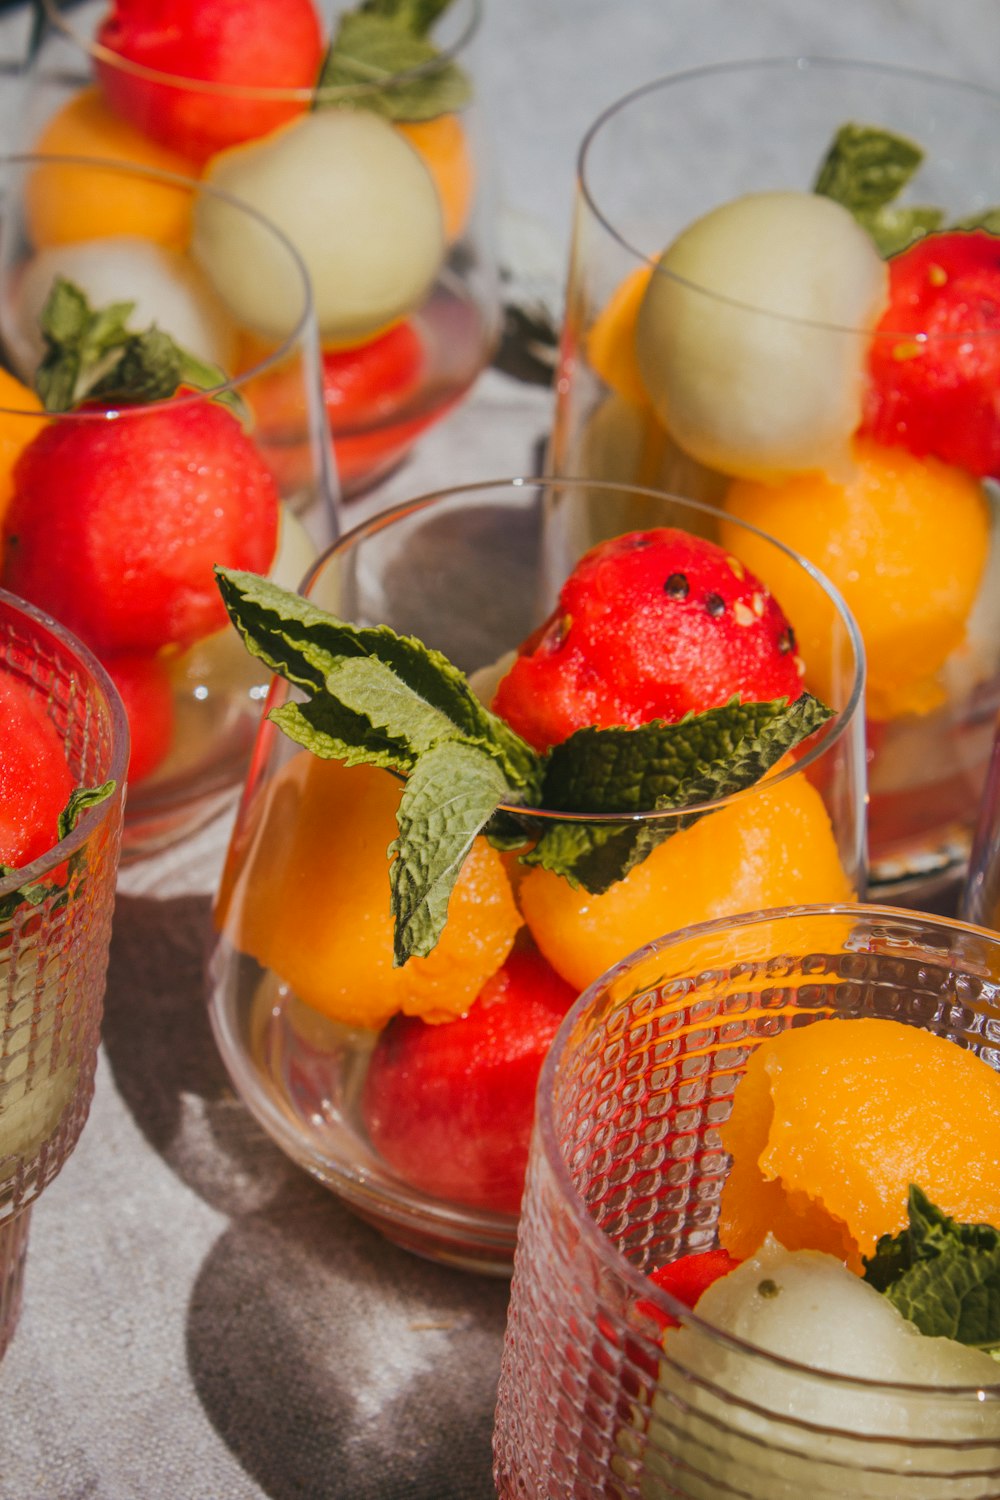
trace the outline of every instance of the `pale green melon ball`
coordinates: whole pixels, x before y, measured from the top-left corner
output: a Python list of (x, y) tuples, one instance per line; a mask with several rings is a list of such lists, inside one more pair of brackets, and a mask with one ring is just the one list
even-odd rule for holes
[[(244, 201), (281, 229), (300, 253), (311, 279), (321, 337), (344, 345), (358, 342), (413, 311), (425, 299), (444, 257), (445, 241), (440, 203), (431, 177), (420, 156), (387, 121), (369, 112), (334, 109), (304, 115), (270, 137), (220, 153), (210, 161), (204, 180)], [(256, 330), (279, 337), (291, 332), (302, 312), (302, 286), (282, 244), (261, 225), (224, 201), (205, 195), (196, 203), (193, 251), (237, 317)]]
[(864, 364), (869, 334), (887, 303), (888, 273), (869, 236), (843, 206), (813, 193), (788, 191), (751, 194), (719, 206), (686, 228), (663, 254), (640, 307), (636, 329), (636, 351), (642, 378), (657, 414), (678, 443), (701, 463), (731, 475), (766, 478), (799, 471), (842, 466), (850, 437), (860, 423)]

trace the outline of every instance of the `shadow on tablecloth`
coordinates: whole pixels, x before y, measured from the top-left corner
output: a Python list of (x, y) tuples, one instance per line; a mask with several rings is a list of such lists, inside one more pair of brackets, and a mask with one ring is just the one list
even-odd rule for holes
[(211, 932), (207, 897), (157, 899), (119, 896), (114, 923), (103, 1042), (118, 1091), (147, 1142), (188, 1189), (230, 1220), (197, 1274), (188, 1305), (187, 1349), (192, 1384), (209, 1421), (248, 1474), (271, 1500), (485, 1500), (494, 1493), (490, 1473), (490, 1435), (508, 1291), (506, 1284), (431, 1265), (390, 1245), (293, 1164), (265, 1136), (233, 1093), (210, 1032), (204, 996), (204, 959)]

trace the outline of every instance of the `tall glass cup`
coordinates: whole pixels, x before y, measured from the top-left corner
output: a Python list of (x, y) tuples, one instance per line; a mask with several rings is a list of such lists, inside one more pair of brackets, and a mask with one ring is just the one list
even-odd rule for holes
[[(683, 1500), (791, 1500), (808, 1494), (823, 1500), (967, 1500), (996, 1493), (1000, 1477), (1000, 1373), (988, 1387), (892, 1385), (811, 1369), (808, 1349), (798, 1364), (725, 1334), (650, 1282), (647, 1272), (714, 1244), (720, 1191), (730, 1165), (718, 1137), (749, 1059), (763, 1040), (824, 1018), (885, 1017), (932, 1031), (996, 1065), (998, 938), (979, 929), (885, 907), (830, 906), (786, 909), (710, 923), (657, 940), (616, 967), (581, 997), (561, 1028), (542, 1071), (500, 1384), (494, 1448), (496, 1479), (501, 1500)], [(679, 1320), (684, 1326), (683, 1355), (657, 1335)]]
[[(236, 194), (276, 222), (302, 252), (313, 280), (322, 343), (324, 396), (344, 495), (365, 488), (398, 464), (415, 442), (462, 398), (490, 357), (500, 329), (490, 161), (477, 76), (480, 0), (453, 0), (418, 43), (389, 43), (371, 56), (364, 51), (366, 17), (349, 17), (350, 5), (323, 6), (325, 33), (303, 41), (293, 87), (268, 45), (242, 35), (232, 38), (233, 53), (245, 43), (253, 55), (252, 76), (221, 84), (148, 64), (159, 43), (154, 28), (143, 37), (145, 62), (131, 56), (127, 21), (107, 32), (108, 5), (42, 0), (46, 28), (26, 74), (23, 141), (32, 151), (106, 156), (201, 178)], [(353, 19), (344, 63), (319, 83), (323, 49)], [(201, 45), (192, 37), (188, 56)], [(369, 25), (388, 26), (379, 15)]]
[[(549, 975), (538, 982), (549, 996), (546, 1025), (605, 967), (661, 928), (791, 899), (836, 899), (861, 890), (864, 874), (864, 770), (860, 706), (864, 668), (854, 625), (830, 585), (779, 546), (737, 527), (725, 543), (737, 561), (744, 538), (781, 552), (801, 582), (800, 607), (811, 618), (817, 649), (811, 683), (835, 713), (793, 758), (744, 791), (701, 804), (707, 815), (688, 829), (689, 812), (640, 811), (630, 821), (672, 836), (627, 879), (593, 900), (547, 869), (528, 870), (489, 847), (479, 851), (474, 897), (452, 896), (444, 932), (421, 980), (391, 966), (391, 935), (371, 937), (388, 919), (388, 846), (394, 836), (399, 787), (385, 770), (321, 760), (293, 744), (269, 718), (261, 726), (216, 908), (219, 935), (211, 965), (210, 1011), (216, 1038), (236, 1090), (282, 1149), (391, 1238), (428, 1256), (484, 1270), (510, 1271), (543, 1024), (532, 1004), (516, 1013), (495, 987), (510, 975), (511, 942)], [(465, 674), (488, 672), (546, 619), (563, 580), (594, 539), (590, 514), (616, 515), (619, 531), (668, 526), (710, 537), (723, 518), (707, 507), (639, 489), (524, 479), (476, 485), (415, 499), (350, 532), (318, 565), (304, 586), (308, 600), (357, 625), (387, 625), (442, 652)], [(581, 832), (621, 821), (522, 808), (530, 838), (556, 822)], [(277, 681), (267, 703), (272, 713), (291, 700), (287, 684)], [(346, 974), (362, 995), (347, 1014)], [(391, 1016), (390, 992), (413, 1013)], [(512, 1036), (502, 1017), (515, 1013), (522, 1029)]]
[[(995, 414), (1000, 367), (995, 270), (974, 287), (963, 264), (969, 255), (989, 259), (990, 235), (964, 235), (944, 268), (927, 239), (920, 278), (897, 251), (908, 229), (968, 225), (1000, 200), (1000, 165), (991, 144), (1000, 125), (1000, 98), (987, 90), (893, 67), (793, 57), (723, 64), (657, 80), (625, 96), (595, 122), (582, 143), (550, 471), (655, 485), (711, 502), (777, 536), (829, 575), (858, 619), (868, 657), (871, 889), (887, 898), (916, 901), (961, 879), (1000, 696), (998, 493), (1000, 446)], [(854, 175), (876, 132), (891, 132), (923, 150), (923, 163), (876, 223), (880, 246), (843, 205), (849, 196), (863, 218), (880, 189)], [(901, 380), (912, 382), (920, 420), (874, 398)], [(872, 172), (903, 181), (899, 147), (892, 144)], [(828, 149), (843, 126), (855, 127), (833, 169), (819, 179)], [(927, 289), (946, 301), (924, 304)]]
[(85, 1123), (93, 1092), (118, 861), (129, 742), (124, 710), (110, 679), (87, 649), (49, 618), (0, 590), (0, 666), (43, 707), (63, 742), (73, 779), (79, 787), (99, 788), (113, 781), (113, 794), (85, 811), (74, 828), (44, 854), (18, 870), (0, 874), (0, 1357), (14, 1334), (21, 1304), (32, 1204), (61, 1169), (74, 1148)]

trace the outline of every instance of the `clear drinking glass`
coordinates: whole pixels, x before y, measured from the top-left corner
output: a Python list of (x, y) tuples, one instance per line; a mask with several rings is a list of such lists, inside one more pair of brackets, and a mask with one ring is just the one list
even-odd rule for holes
[(0, 1357), (13, 1335), (21, 1306), (23, 1275), (33, 1203), (69, 1157), (84, 1126), (92, 1099), (119, 854), (129, 732), (120, 700), (97, 660), (60, 625), (0, 590), (0, 665), (35, 695), (62, 738), (76, 785), (95, 788), (114, 781), (114, 794), (88, 809), (68, 835), (28, 866), (0, 876)]
[[(294, 588), (336, 533), (328, 432), (322, 407), (316, 327), (306, 272), (293, 246), (258, 214), (197, 181), (94, 159), (26, 156), (5, 159), (5, 212), (0, 234), (0, 334), (6, 374), (0, 371), (0, 428), (3, 434), (1, 583), (60, 618), (98, 654), (122, 693), (132, 724), (133, 751), (123, 850), (127, 859), (143, 855), (189, 831), (231, 800), (244, 773), (266, 684), (231, 631), (211, 571), (216, 562), (253, 567)], [(34, 388), (46, 347), (40, 319), (59, 278), (85, 294), (93, 313), (126, 303), (128, 331), (168, 333), (208, 370), (202, 390), (182, 380), (176, 395), (139, 403), (98, 395), (66, 410), (44, 411)], [(202, 241), (220, 211), (227, 214), (236, 249), (252, 232), (270, 247), (272, 278), (257, 290), (262, 313), (232, 303), (227, 286), (207, 264)], [(262, 310), (281, 297), (284, 325), (270, 328)]]
[[(491, 1169), (512, 1138), (526, 1151), (536, 1064), (522, 1121), (508, 1102), (500, 1144), (456, 1123), (457, 1102), (432, 1106), (437, 1075), (425, 1078), (427, 1113), (438, 1107), (439, 1145), (424, 1156), (451, 1164), (476, 1154), (476, 1187), (455, 1167), (447, 1196), (414, 1179), (380, 1155), (366, 1127), (365, 1079), (391, 1055), (395, 1025), (351, 1026), (323, 1015), (327, 988), (359, 963), (355, 940), (376, 918), (355, 896), (368, 823), (359, 824), (350, 797), (338, 804), (316, 760), (264, 720), (233, 834), (215, 917), (219, 935), (211, 965), (210, 1012), (216, 1038), (236, 1091), (284, 1151), (394, 1240), (425, 1255), (482, 1270), (509, 1272), (521, 1178), (512, 1201), (499, 1211)], [(636, 813), (634, 820), (672, 829), (673, 874), (621, 910), (605, 906), (593, 925), (587, 911), (532, 911), (528, 924), (568, 989), (566, 1002), (613, 961), (663, 927), (786, 900), (835, 900), (861, 891), (864, 873), (864, 764), (860, 715), (863, 668), (855, 627), (825, 579), (773, 543), (737, 526), (727, 531), (726, 545), (738, 558), (741, 539), (780, 551), (800, 586), (798, 600), (823, 661), (815, 686), (835, 715), (782, 769), (745, 791), (703, 805), (713, 813), (687, 831), (678, 812)], [(551, 611), (561, 582), (594, 540), (593, 515), (617, 518), (613, 533), (668, 525), (709, 537), (722, 518), (708, 507), (637, 489), (528, 479), (478, 485), (419, 498), (371, 520), (336, 543), (306, 581), (306, 597), (339, 617), (363, 625), (384, 624), (440, 650), (466, 674), (489, 668), (526, 638)], [(527, 819), (532, 832), (555, 820), (593, 826), (594, 820), (538, 810)], [(382, 856), (395, 830), (392, 813), (368, 838)], [(467, 920), (479, 943), (495, 919), (484, 895), (481, 915)], [(272, 711), (288, 700), (289, 688), (278, 680), (267, 701)], [(417, 1030), (462, 1036), (463, 1020)], [(507, 878), (525, 910), (528, 888), (515, 871)], [(404, 1086), (399, 1107), (413, 1108), (419, 1085)], [(388, 909), (388, 864), (385, 891), (370, 900)], [(391, 977), (385, 972), (370, 981), (374, 992)], [(453, 981), (447, 972), (438, 981), (445, 996)]]
[[(983, 89), (892, 67), (827, 59), (781, 58), (719, 65), (657, 80), (628, 94), (596, 120), (582, 144), (550, 471), (653, 485), (721, 505), (782, 539), (828, 574), (859, 621), (868, 663), (871, 891), (909, 904), (958, 883), (966, 861), (1000, 693), (997, 461), (973, 471), (950, 451), (977, 420), (951, 401), (952, 372), (981, 370), (981, 419), (992, 424), (1000, 359), (1000, 331), (984, 317), (975, 292), (933, 321), (899, 330), (842, 311), (860, 277), (827, 225), (811, 259), (828, 300), (810, 301), (808, 276), (772, 271), (801, 231), (786, 225), (771, 230), (751, 273), (742, 265), (739, 291), (726, 295), (735, 268), (692, 237), (680, 270), (653, 269), (685, 229), (711, 212), (753, 193), (809, 192), (838, 129), (848, 124), (894, 131), (920, 146), (925, 159), (898, 204), (938, 207), (944, 226), (967, 220), (1000, 201), (1000, 166), (991, 145), (1000, 124), (1000, 97)], [(938, 434), (870, 438), (849, 442), (867, 407), (874, 359), (891, 369), (923, 360), (940, 374), (930, 410)], [(691, 343), (671, 364), (655, 368), (655, 343), (672, 327)], [(845, 401), (826, 426), (825, 400), (833, 391)], [(645, 375), (637, 350), (645, 340)], [(864, 262), (878, 259), (866, 242)]]
[(980, 805), (968, 870), (960, 902), (960, 914), (965, 920), (1000, 930), (1000, 726), (994, 738), (992, 754)]
[[(794, 1500), (803, 1495), (871, 1500), (964, 1500), (994, 1494), (1000, 1481), (1000, 1371), (992, 1388), (893, 1386), (813, 1371), (726, 1336), (647, 1280), (648, 1271), (714, 1244), (720, 1189), (730, 1164), (717, 1136), (748, 1060), (761, 1040), (827, 1016), (891, 1018), (930, 1030), (996, 1064), (998, 939), (980, 929), (889, 908), (835, 906), (784, 909), (705, 924), (647, 945), (589, 989), (566, 1019), (543, 1067), (513, 1282), (494, 1441), (495, 1475), (502, 1500), (611, 1500), (724, 1500)], [(702, 1359), (696, 1375), (665, 1355), (642, 1304), (696, 1332)], [(835, 1420), (846, 1404), (854, 1410), (856, 1427)], [(768, 1391), (785, 1393), (780, 1405), (769, 1407)], [(740, 1395), (727, 1384), (738, 1370)]]
[[(24, 140), (36, 151), (107, 156), (206, 178), (251, 203), (279, 225), (303, 252), (314, 284), (322, 343), (324, 392), (343, 494), (364, 488), (396, 466), (424, 431), (451, 411), (489, 360), (498, 335), (499, 308), (488, 153), (475, 74), (481, 0), (454, 0), (431, 28), (437, 58), (384, 77), (377, 58), (369, 70), (359, 62), (346, 82), (314, 87), (277, 87), (264, 75), (249, 86), (217, 85), (131, 63), (97, 38), (108, 5), (43, 0), (46, 28), (27, 75)], [(326, 137), (329, 121), (351, 124), (361, 114), (365, 136)], [(327, 39), (334, 35), (347, 6), (339, 3), (323, 18)], [(247, 166), (260, 147), (276, 151), (273, 170)], [(426, 102), (446, 80), (438, 112)], [(455, 92), (454, 69), (460, 69), (470, 88)], [(354, 161), (366, 162), (363, 180), (353, 172)]]

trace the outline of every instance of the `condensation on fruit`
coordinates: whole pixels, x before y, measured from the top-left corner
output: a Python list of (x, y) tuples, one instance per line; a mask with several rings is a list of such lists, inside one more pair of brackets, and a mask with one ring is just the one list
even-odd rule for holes
[(860, 422), (864, 359), (869, 335), (887, 302), (887, 272), (870, 239), (844, 207), (810, 192), (753, 193), (716, 208), (688, 227), (663, 254), (641, 304), (636, 327), (636, 350), (641, 374), (657, 415), (683, 449), (704, 464), (732, 475), (768, 478), (795, 471), (843, 467), (848, 439)]
[[(676, 1493), (671, 1480), (683, 1469), (683, 1493), (695, 1500), (713, 1500), (729, 1487), (754, 1500), (800, 1500), (803, 1495), (839, 1497), (848, 1492), (860, 1500), (962, 1500), (981, 1495), (1000, 1441), (1000, 1406), (986, 1402), (941, 1400), (939, 1387), (995, 1383), (996, 1367), (988, 1355), (948, 1339), (923, 1337), (884, 1297), (828, 1254), (810, 1251), (791, 1252), (769, 1239), (755, 1257), (709, 1287), (698, 1302), (698, 1318), (743, 1342), (732, 1346), (693, 1325), (666, 1333), (657, 1393), (643, 1423), (648, 1441), (641, 1489), (647, 1500)], [(812, 1377), (804, 1366), (870, 1381), (928, 1387), (925, 1393)], [(638, 1433), (624, 1429), (621, 1446), (628, 1453)], [(982, 1445), (958, 1453), (962, 1440)]]
[[(329, 342), (348, 344), (363, 340), (412, 311), (424, 300), (443, 261), (445, 246), (442, 212), (431, 175), (416, 150), (386, 121), (368, 112), (328, 109), (304, 117), (263, 140), (222, 152), (209, 163), (205, 180), (247, 203), (284, 232), (300, 253), (310, 275), (321, 336)], [(289, 334), (303, 314), (302, 289), (289, 264), (284, 244), (223, 199), (205, 195), (196, 205), (193, 250), (234, 312), (248, 325), (274, 337)]]
[(45, 350), (39, 319), (57, 276), (70, 281), (85, 294), (94, 310), (127, 300), (136, 304), (127, 322), (130, 329), (140, 333), (155, 324), (189, 352), (228, 371), (234, 367), (235, 330), (225, 309), (200, 268), (187, 256), (137, 236), (124, 235), (52, 247), (37, 253), (28, 263), (19, 277), (13, 309), (4, 309), (4, 336), (16, 367), (27, 380), (32, 377)]

